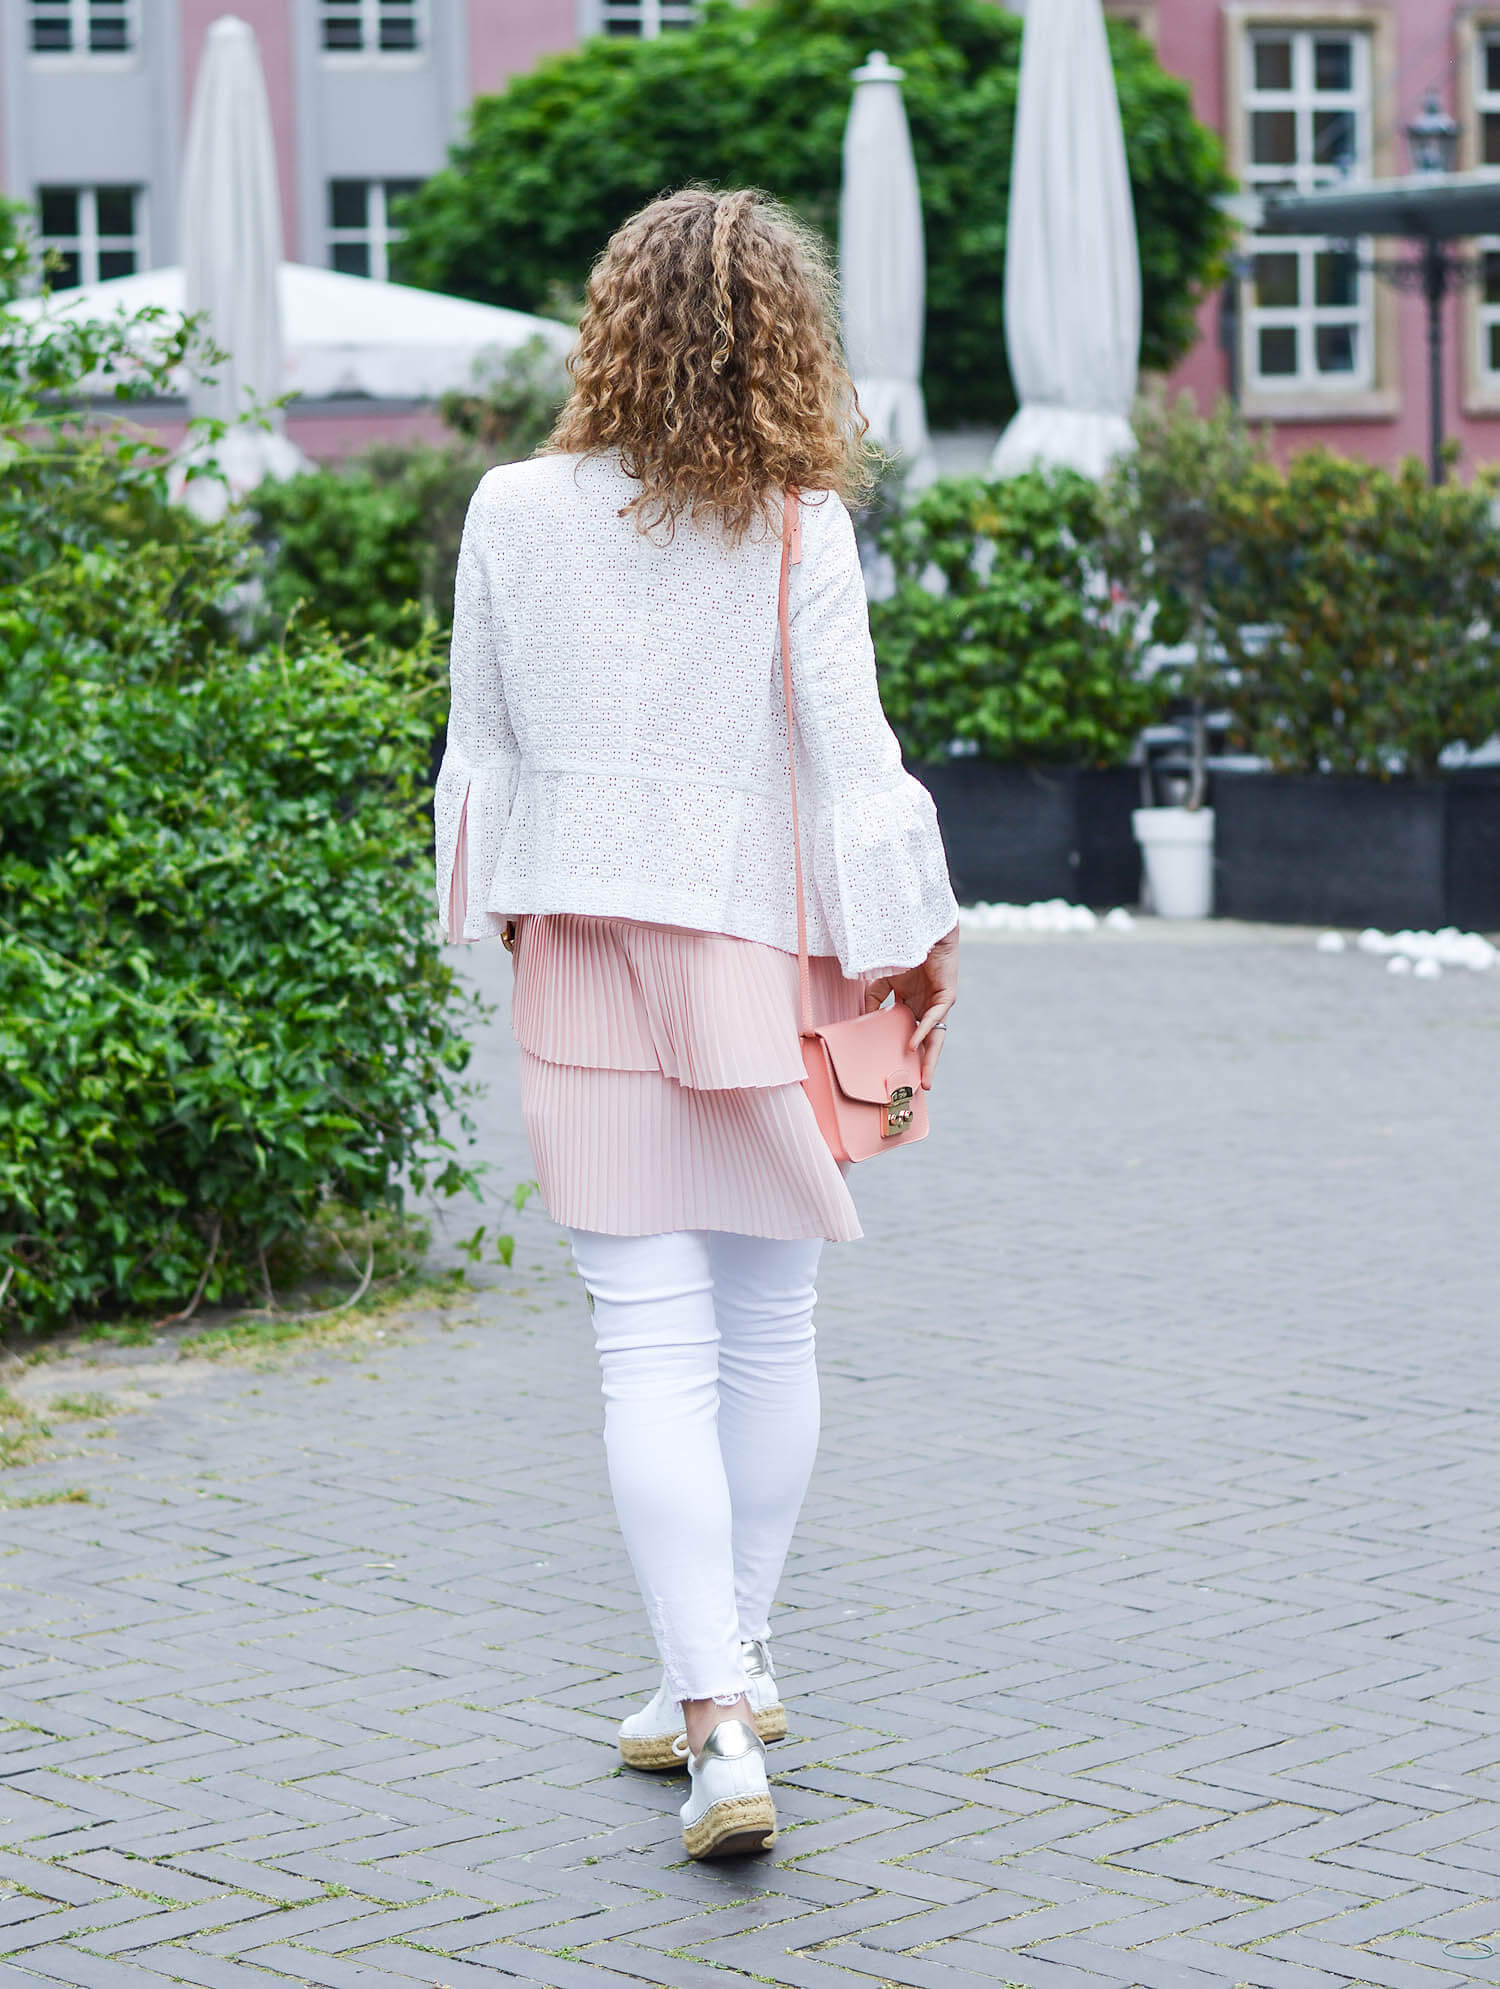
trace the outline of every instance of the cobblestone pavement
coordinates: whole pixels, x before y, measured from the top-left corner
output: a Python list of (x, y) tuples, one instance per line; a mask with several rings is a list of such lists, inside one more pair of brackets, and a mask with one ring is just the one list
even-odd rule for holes
[[(974, 943), (928, 1148), (860, 1174), (868, 1241), (828, 1253), (821, 1315), (828, 1435), (776, 1625), (792, 1735), (771, 1753), (785, 1835), (766, 1860), (699, 1869), (682, 1861), (675, 1814), (682, 1783), (619, 1770), (612, 1727), (655, 1678), (607, 1501), (585, 1315), (545, 1219), (522, 1217), (516, 1264), (455, 1311), (262, 1370), (206, 1369), (69, 1455), (5, 1475), (6, 1496), (79, 1484), (95, 1502), (0, 1512), (5, 1780), (0, 1795), (0, 1980), (103, 1984), (694, 1985), (737, 1979), (821, 1989), (882, 1985), (1453, 1985), (1500, 1981), (1500, 1572), (1495, 1517), (1498, 975), (1398, 981), (1361, 956), (1317, 956), (1307, 934), (1154, 930), (1127, 936)], [(504, 1023), (490, 1038), (492, 1148), (502, 1186), (521, 1172)]]

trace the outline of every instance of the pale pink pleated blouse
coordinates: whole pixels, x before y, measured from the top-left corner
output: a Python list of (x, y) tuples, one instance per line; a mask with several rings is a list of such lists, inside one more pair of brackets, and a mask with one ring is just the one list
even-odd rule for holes
[[(671, 926), (569, 914), (541, 914), (518, 920), (511, 1026), (521, 1048), (521, 1102), (542, 1198), (553, 1219), (568, 1227), (627, 1235), (707, 1228), (771, 1237), (857, 1238), (862, 1232), (841, 1170), (820, 1134), (802, 1084), (795, 956), (761, 942)], [(835, 958), (812, 960), (813, 1019), (822, 1024), (862, 1012), (863, 982), (845, 979)]]

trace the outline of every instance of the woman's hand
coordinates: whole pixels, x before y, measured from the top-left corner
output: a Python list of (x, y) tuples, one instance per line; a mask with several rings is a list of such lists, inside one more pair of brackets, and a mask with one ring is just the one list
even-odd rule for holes
[(922, 1049), (921, 1078), (923, 1090), (930, 1089), (945, 1040), (945, 1031), (939, 1027), (956, 1000), (959, 930), (957, 925), (934, 945), (921, 966), (870, 982), (866, 992), (867, 1009), (879, 1008), (890, 993), (910, 1008), (919, 1021), (910, 1046)]

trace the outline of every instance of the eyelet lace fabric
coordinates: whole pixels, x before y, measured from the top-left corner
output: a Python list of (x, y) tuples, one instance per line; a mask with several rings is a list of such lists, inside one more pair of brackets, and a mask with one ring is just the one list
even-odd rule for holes
[[(548, 911), (641, 920), (729, 934), (796, 950), (788, 746), (777, 659), (776, 602), (779, 541), (772, 530), (731, 547), (712, 526), (681, 518), (671, 539), (642, 535), (622, 511), (639, 489), (612, 458), (549, 456), (489, 472), (471, 502), (456, 577), (449, 732), (435, 804), (438, 910), (451, 939), (495, 936), (508, 916)], [(851, 519), (835, 495), (821, 492), (802, 503), (802, 562), (792, 573), (792, 675), (810, 951), (837, 957), (849, 977), (917, 964), (957, 917), (934, 809), (926, 789), (906, 772), (879, 703), (864, 591)]]

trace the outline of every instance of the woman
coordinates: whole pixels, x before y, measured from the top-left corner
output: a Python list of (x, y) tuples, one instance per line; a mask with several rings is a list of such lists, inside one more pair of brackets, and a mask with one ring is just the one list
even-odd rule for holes
[[(486, 475), (469, 510), (457, 574), (449, 735), (437, 793), (438, 897), (451, 939), (503, 935), (515, 953), (512, 1025), (521, 1048), (521, 1101), (544, 1203), (568, 1234), (588, 1297), (602, 1366), (608, 1468), (620, 1522), (665, 1670), (657, 1698), (621, 1726), (621, 1753), (632, 1766), (689, 1768), (683, 1843), (696, 1858), (769, 1846), (776, 1829), (762, 1742), (786, 1731), (768, 1648), (768, 1614), (815, 1456), (819, 1411), (813, 1348), (814, 1279), (822, 1241), (860, 1235), (854, 1208), (801, 1087), (791, 791), (781, 663), (790, 663), (815, 1022), (849, 1019), (894, 991), (917, 1014), (924, 1087), (930, 1085), (956, 980), (956, 913), (931, 800), (905, 770), (879, 704), (860, 567), (846, 501), (863, 494), (861, 427), (837, 344), (831, 283), (820, 247), (787, 212), (756, 195), (692, 190), (653, 203), (616, 232), (594, 270), (571, 372), (574, 387), (544, 454)], [(778, 656), (778, 586), (784, 509), (800, 523), (800, 560), (790, 575), (791, 659)]]

